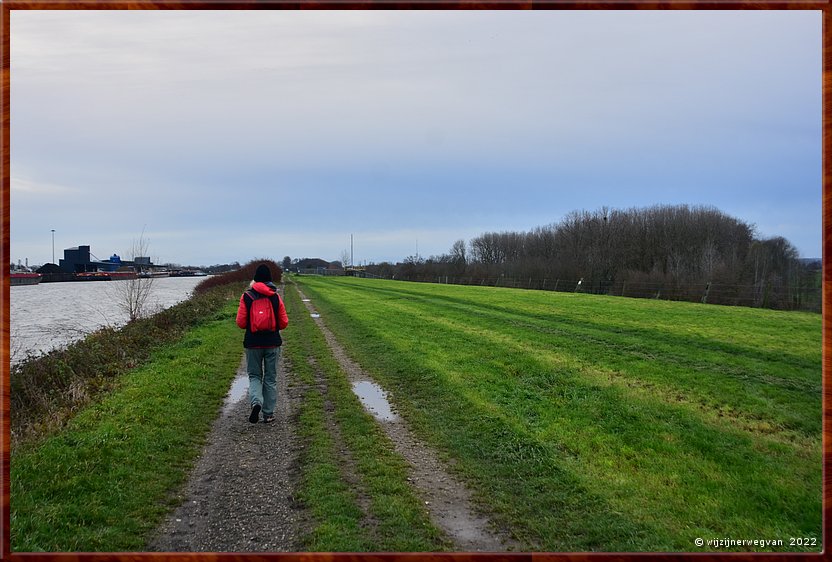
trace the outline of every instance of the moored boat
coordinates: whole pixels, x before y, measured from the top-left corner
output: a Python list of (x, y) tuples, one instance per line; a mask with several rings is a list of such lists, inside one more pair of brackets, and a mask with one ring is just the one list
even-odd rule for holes
[(110, 274), (103, 272), (83, 272), (79, 273), (75, 273), (73, 278), (77, 281), (107, 281), (111, 280)]
[(207, 274), (200, 270), (184, 269), (180, 270), (169, 270), (169, 277), (186, 277), (203, 276)]
[(170, 276), (170, 272), (166, 270), (157, 270), (155, 271), (144, 271), (138, 274), (138, 278), (155, 278), (168, 277)]
[(41, 282), (42, 276), (41, 274), (32, 272), (10, 272), (10, 286), (35, 285)]

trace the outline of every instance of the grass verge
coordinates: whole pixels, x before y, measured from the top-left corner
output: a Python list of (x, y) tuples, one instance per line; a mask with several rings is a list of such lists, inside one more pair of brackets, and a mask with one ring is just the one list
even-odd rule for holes
[[(407, 482), (407, 466), (373, 418), (367, 414), (352, 391), (348, 380), (330, 351), (321, 332), (310, 317), (292, 283), (287, 283), (285, 301), (292, 324), (292, 333), (284, 346), (284, 353), (306, 390), (299, 416), (299, 432), (308, 443), (301, 456), (302, 476), (299, 495), (314, 520), (303, 546), (310, 551), (359, 552), (412, 552), (445, 550), (450, 546), (430, 521), (427, 512)], [(338, 452), (339, 445), (345, 446), (360, 481), (357, 485), (345, 480), (342, 454)], [(359, 506), (359, 495), (364, 496), (368, 507), (367, 513)], [(337, 432), (331, 432), (327, 425), (330, 419), (337, 424)], [(336, 436), (344, 441), (336, 443)]]
[[(818, 551), (821, 545), (821, 329), (818, 315), (508, 289), (431, 285), (374, 280), (302, 277), (298, 281), (350, 354), (389, 390), (398, 409), (421, 437), (458, 461), (456, 466), (496, 517), (533, 551), (709, 551), (696, 546), (695, 538), (783, 539), (784, 546), (742, 546), (725, 550)], [(809, 546), (790, 545), (790, 537), (814, 537)]]
[(242, 354), (239, 331), (233, 321), (238, 301), (229, 298), (209, 319), (187, 331), (179, 341), (155, 348), (146, 364), (122, 375), (115, 389), (71, 418), (63, 430), (38, 441), (18, 446), (11, 458), (10, 477), (11, 551), (140, 551), (145, 549), (148, 532), (154, 530), (168, 510), (171, 492), (183, 483), (234, 376)]

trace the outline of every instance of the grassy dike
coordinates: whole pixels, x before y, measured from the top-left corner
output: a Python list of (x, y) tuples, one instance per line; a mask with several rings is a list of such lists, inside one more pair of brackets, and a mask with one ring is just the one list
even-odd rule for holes
[[(298, 281), (349, 353), (387, 389), (400, 412), (420, 437), (457, 461), (455, 466), (502, 525), (534, 551), (819, 551), (821, 532), (821, 331), (819, 315), (606, 297), (370, 280), (303, 277)], [(783, 540), (783, 546), (697, 547), (696, 539)]]
[(170, 507), (171, 493), (183, 484), (209, 430), (242, 357), (240, 332), (233, 321), (238, 301), (229, 297), (223, 307), (185, 332), (179, 340), (154, 349), (146, 363), (121, 375), (115, 388), (72, 417), (63, 429), (36, 441), (18, 446), (11, 457), (10, 477), (11, 551), (143, 551), (148, 533), (156, 527)]
[[(363, 552), (379, 551), (406, 552), (446, 550), (451, 546), (430, 522), (426, 510), (407, 483), (406, 463), (394, 450), (392, 444), (371, 416), (365, 412), (339, 365), (331, 354), (323, 337), (301, 301), (294, 283), (286, 285), (285, 299), (292, 332), (285, 338), (284, 355), (304, 392), (298, 419), (298, 432), (306, 444), (301, 456), (301, 477), (299, 497), (309, 511), (312, 521), (311, 529), (304, 539), (304, 548), (309, 551)], [(348, 449), (347, 457), (338, 451), (342, 445)], [(350, 478), (345, 477), (347, 469), (353, 473)], [(368, 506), (365, 512), (360, 503)]]

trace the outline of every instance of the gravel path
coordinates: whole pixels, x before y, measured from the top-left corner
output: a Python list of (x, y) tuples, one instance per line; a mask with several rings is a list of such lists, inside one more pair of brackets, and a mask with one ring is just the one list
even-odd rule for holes
[[(294, 499), (298, 473), (298, 455), (301, 445), (295, 435), (293, 414), (298, 411), (302, 388), (292, 389), (286, 379), (291, 377), (291, 367), (282, 356), (278, 364), (278, 404), (275, 424), (248, 423), (247, 377), (243, 358), (221, 414), (214, 423), (205, 448), (198, 460), (189, 481), (177, 499), (180, 503), (171, 516), (163, 523), (149, 542), (148, 551), (165, 552), (296, 552), (305, 523), (303, 514)], [(401, 418), (395, 415), (390, 419), (377, 419), (397, 450), (411, 465), (409, 481), (425, 503), (433, 521), (453, 543), (458, 552), (495, 552), (521, 550), (520, 545), (503, 534), (474, 505), (470, 491), (439, 459), (436, 453), (419, 441), (408, 429)], [(351, 360), (319, 316), (314, 319), (351, 382), (374, 382), (361, 367)], [(348, 452), (341, 451), (341, 460), (348, 475), (352, 474)], [(310, 314), (315, 312), (311, 303), (303, 297)], [(330, 427), (330, 431), (337, 436), (337, 427)]]
[(282, 357), (279, 363), (277, 420), (272, 424), (250, 423), (247, 394), (248, 382), (243, 358), (229, 396), (237, 399), (227, 400), (222, 413), (215, 422), (202, 455), (198, 460), (189, 482), (180, 495), (181, 504), (161, 527), (149, 545), (148, 551), (171, 552), (296, 552), (300, 513), (295, 505), (293, 495), (298, 450), (291, 419), (298, 397), (288, 389), (285, 367), (286, 363)]

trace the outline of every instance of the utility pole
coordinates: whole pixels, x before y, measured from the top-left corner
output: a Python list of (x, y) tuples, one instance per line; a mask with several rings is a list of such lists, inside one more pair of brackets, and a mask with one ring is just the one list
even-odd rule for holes
[(350, 266), (352, 267), (354, 266), (353, 249), (353, 234), (350, 235), (351, 242), (350, 247), (351, 245), (350, 252)]
[(51, 229), (52, 237), (52, 262), (54, 265), (55, 261), (55, 257), (54, 242), (54, 237), (55, 229)]

